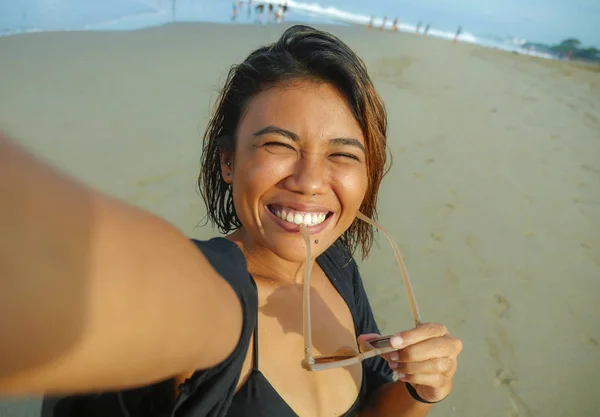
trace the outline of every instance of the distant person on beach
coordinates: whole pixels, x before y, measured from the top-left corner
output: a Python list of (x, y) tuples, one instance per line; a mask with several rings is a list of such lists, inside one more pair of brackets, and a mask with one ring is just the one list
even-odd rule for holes
[(427, 36), (430, 29), (430, 24), (427, 24), (425, 27), (424, 31), (423, 32), (423, 36)]
[(371, 16), (370, 20), (367, 26), (368, 30), (369, 29), (373, 28), (374, 22), (374, 16)]
[(233, 2), (233, 10), (232, 21), (236, 21), (239, 13), (240, 3), (241, 2), (237, 0)]
[(380, 29), (380, 31), (383, 31), (385, 28), (385, 26), (387, 22), (387, 16), (384, 16)]
[(253, 0), (248, 0), (247, 13), (247, 19), (250, 20), (251, 18), (252, 8), (252, 4)]
[(416, 27), (416, 34), (419, 34), (422, 24), (423, 23), (419, 21)]
[(398, 30), (398, 19), (399, 21), (398, 17), (396, 17), (393, 22), (392, 30), (393, 32), (397, 32)]
[(271, 19), (272, 21), (274, 7), (272, 3), (269, 3), (268, 8), (268, 13), (267, 22), (270, 23), (271, 23)]
[(264, 4), (258, 4), (255, 8), (256, 13), (258, 14), (257, 21), (260, 24), (262, 24), (262, 20), (264, 11)]
[[(376, 235), (379, 188), (387, 167), (387, 112), (362, 59), (336, 36), (310, 27), (297, 25), (286, 30), (276, 42), (256, 49), (229, 71), (205, 130), (197, 187), (205, 205), (207, 218), (221, 235), (207, 240), (191, 239), (166, 220), (87, 185), (30, 154), (24, 147), (0, 134), (0, 338), (3, 350), (0, 365), (0, 395), (74, 394), (57, 400), (52, 417), (221, 417), (388, 416), (422, 417), (451, 393), (462, 343), (442, 323), (422, 322), (399, 251), (394, 248), (409, 297), (414, 325), (382, 339), (355, 257), (368, 258)], [(387, 323), (405, 321), (387, 314)], [(393, 291), (405, 291), (400, 281)]]
[(459, 26), (453, 40), (453, 43), (457, 43), (458, 41), (458, 39), (462, 32), (462, 28), (463, 27)]
[(275, 22), (280, 24), (282, 15), (283, 12), (282, 7), (283, 6), (279, 5), (275, 13)]
[(281, 19), (283, 23), (285, 21), (288, 10), (288, 5), (286, 1), (282, 7), (282, 12)]

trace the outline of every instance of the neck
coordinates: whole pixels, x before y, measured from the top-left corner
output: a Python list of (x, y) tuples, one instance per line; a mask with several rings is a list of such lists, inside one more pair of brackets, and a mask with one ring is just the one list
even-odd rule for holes
[[(241, 228), (226, 238), (233, 241), (242, 249), (247, 260), (249, 272), (256, 278), (267, 280), (273, 283), (303, 285), (305, 278), (305, 262), (293, 262), (283, 259), (268, 249), (255, 244), (245, 231)], [(311, 272), (316, 263), (313, 259), (310, 264)]]

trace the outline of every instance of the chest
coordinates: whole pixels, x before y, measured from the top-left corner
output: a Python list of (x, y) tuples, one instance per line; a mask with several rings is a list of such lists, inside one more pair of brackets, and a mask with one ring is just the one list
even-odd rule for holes
[[(241, 388), (250, 375), (253, 369), (257, 369), (262, 373), (282, 399), (300, 416), (342, 416), (355, 402), (359, 394), (362, 382), (362, 365), (315, 372), (307, 371), (300, 365), (304, 355), (302, 300), (302, 287), (294, 285), (274, 285), (257, 280), (259, 303), (258, 326), (254, 337), (258, 339), (256, 344), (252, 341), (244, 362), (237, 389)], [(321, 270), (316, 272), (311, 287), (311, 301), (313, 350), (315, 355), (324, 355), (331, 354), (343, 347), (350, 347), (357, 351), (356, 337), (353, 317), (345, 301)]]

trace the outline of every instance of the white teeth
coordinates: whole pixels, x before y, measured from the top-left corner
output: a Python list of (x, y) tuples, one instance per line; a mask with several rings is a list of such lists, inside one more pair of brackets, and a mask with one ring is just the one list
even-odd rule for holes
[(280, 211), (275, 209), (276, 216), (291, 223), (293, 223), (297, 225), (304, 224), (308, 226), (312, 226), (317, 225), (325, 221), (326, 217), (326, 213), (294, 213), (293, 211), (284, 209)]

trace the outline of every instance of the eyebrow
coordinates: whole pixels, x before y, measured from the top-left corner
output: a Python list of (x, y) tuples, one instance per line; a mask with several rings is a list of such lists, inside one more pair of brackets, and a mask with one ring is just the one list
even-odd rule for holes
[[(300, 142), (300, 137), (295, 133), (290, 131), (273, 125), (270, 125), (252, 134), (255, 137), (259, 137), (263, 135), (271, 134), (275, 134), (286, 137), (291, 140), (295, 142)], [(358, 140), (354, 138), (334, 138), (330, 139), (330, 143), (340, 145), (353, 146), (359, 148), (362, 152), (366, 154), (366, 150), (362, 143)]]

